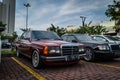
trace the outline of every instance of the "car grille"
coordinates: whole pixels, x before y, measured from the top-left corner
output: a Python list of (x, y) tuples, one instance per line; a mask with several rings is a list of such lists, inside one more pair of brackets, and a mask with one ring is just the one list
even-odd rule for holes
[(114, 50), (120, 50), (120, 46), (118, 45), (111, 45), (111, 49)]
[(62, 55), (68, 55), (79, 54), (79, 47), (77, 46), (62, 46)]

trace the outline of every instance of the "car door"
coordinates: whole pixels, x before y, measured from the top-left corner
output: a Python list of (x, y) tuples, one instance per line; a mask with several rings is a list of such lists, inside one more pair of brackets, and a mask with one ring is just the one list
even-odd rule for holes
[(18, 47), (19, 51), (23, 54), (25, 51), (25, 46), (24, 45), (25, 41), (25, 37), (26, 33), (23, 33), (18, 41)]
[(31, 53), (30, 55), (31, 49), (30, 51), (31, 45), (31, 39), (30, 41), (31, 37), (31, 32), (29, 31), (27, 32), (26, 32), (24, 40), (24, 44), (23, 42), (24, 46), (23, 44), (24, 50), (24, 52), (26, 56), (30, 57)]

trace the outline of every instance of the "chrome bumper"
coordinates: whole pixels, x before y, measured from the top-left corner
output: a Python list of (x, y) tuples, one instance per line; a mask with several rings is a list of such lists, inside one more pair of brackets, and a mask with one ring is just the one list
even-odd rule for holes
[(81, 54), (79, 55), (69, 55), (61, 56), (57, 56), (51, 57), (41, 56), (42, 59), (46, 61), (73, 61), (78, 60), (84, 56), (85, 56), (85, 54)]

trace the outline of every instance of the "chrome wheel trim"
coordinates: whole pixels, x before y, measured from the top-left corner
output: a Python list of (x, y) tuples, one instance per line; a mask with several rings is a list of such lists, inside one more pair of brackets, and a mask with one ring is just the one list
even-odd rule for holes
[(90, 61), (92, 58), (92, 53), (91, 49), (87, 49), (85, 54), (86, 54), (84, 57), (84, 58), (86, 61)]
[(17, 57), (19, 57), (19, 55), (20, 55), (18, 50), (16, 50), (17, 54)]
[(32, 57), (32, 63), (34, 67), (38, 67), (39, 61), (39, 53), (36, 51), (34, 51)]

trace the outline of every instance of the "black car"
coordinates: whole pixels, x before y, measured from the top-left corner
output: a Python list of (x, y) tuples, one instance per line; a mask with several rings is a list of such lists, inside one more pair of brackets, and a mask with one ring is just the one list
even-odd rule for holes
[(94, 60), (99, 58), (100, 59), (104, 59), (102, 58), (107, 59), (112, 59), (118, 57), (120, 57), (120, 46), (117, 44), (105, 42), (100, 41), (96, 41), (91, 38), (92, 37), (87, 34), (66, 34), (62, 36), (62, 39), (69, 42), (80, 43), (85, 44), (86, 48), (86, 56), (84, 56), (84, 59), (87, 61), (94, 61)]
[(11, 46), (11, 45), (8, 40), (1, 40), (2, 48), (10, 48)]

